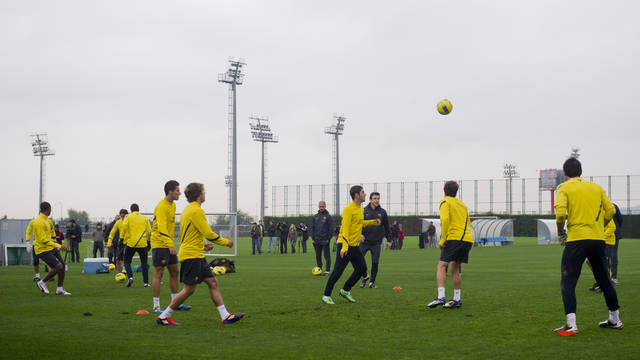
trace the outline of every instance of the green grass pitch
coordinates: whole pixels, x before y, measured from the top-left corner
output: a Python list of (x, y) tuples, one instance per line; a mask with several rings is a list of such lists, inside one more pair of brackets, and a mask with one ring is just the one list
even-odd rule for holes
[[(621, 240), (618, 293), (624, 330), (599, 329), (596, 324), (608, 315), (602, 295), (587, 291), (594, 278), (585, 264), (577, 289), (579, 334), (567, 338), (556, 335), (552, 329), (563, 324), (564, 317), (560, 291), (561, 246), (537, 246), (533, 238), (516, 238), (514, 247), (472, 248), (469, 264), (463, 266), (462, 309), (427, 309), (426, 304), (436, 296), (435, 267), (440, 252), (435, 249), (418, 249), (417, 239), (409, 237), (402, 251), (383, 251), (376, 290), (356, 287), (351, 292), (358, 302), (350, 304), (337, 294), (351, 271), (349, 267), (334, 289), (335, 306), (324, 305), (320, 299), (328, 277), (313, 277), (310, 270), (316, 265), (313, 250), (307, 254), (250, 256), (250, 239), (240, 239), (239, 255), (235, 260), (238, 272), (220, 277), (221, 291), (228, 309), (249, 314), (238, 324), (223, 326), (203, 283), (187, 302), (194, 309), (175, 313), (173, 319), (182, 326), (165, 328), (155, 324), (155, 315), (134, 315), (140, 309), (152, 310), (152, 288), (143, 288), (141, 274), (137, 273), (132, 289), (115, 282), (113, 274), (83, 275), (80, 265), (71, 264), (64, 287), (74, 295), (67, 297), (41, 294), (32, 281), (33, 273), (31, 265), (0, 268), (0, 359), (40, 358), (85, 359), (223, 359), (354, 359), (453, 358), (457, 359), (510, 358), (524, 359), (595, 358), (640, 358), (638, 316), (640, 309), (640, 274), (637, 260), (640, 256), (640, 240)], [(168, 277), (166, 273), (160, 302), (166, 307), (169, 299)], [(452, 296), (451, 279), (447, 280), (447, 299)], [(55, 290), (55, 283), (49, 283), (49, 290)], [(398, 285), (402, 290), (391, 290)]]

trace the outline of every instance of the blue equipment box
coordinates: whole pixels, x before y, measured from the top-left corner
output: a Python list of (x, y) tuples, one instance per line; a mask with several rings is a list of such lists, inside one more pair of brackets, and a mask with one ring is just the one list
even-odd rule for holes
[(109, 273), (109, 263), (108, 258), (85, 258), (83, 266), (83, 274), (90, 274)]

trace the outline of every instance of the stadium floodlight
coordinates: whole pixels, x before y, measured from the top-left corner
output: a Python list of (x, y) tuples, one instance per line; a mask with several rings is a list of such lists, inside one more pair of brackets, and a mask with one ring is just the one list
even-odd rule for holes
[(265, 174), (266, 149), (265, 145), (270, 142), (275, 144), (279, 141), (277, 136), (272, 133), (270, 128), (268, 119), (255, 116), (250, 116), (249, 119), (253, 121), (250, 122), (250, 127), (253, 140), (261, 143), (261, 180), (260, 203), (260, 220), (264, 220), (265, 198), (266, 175)]
[(512, 179), (520, 177), (516, 170), (516, 164), (505, 164), (503, 167), (503, 172), (504, 178), (508, 178), (508, 193), (507, 205), (508, 207), (507, 212), (510, 216), (512, 213)]
[(340, 191), (339, 168), (339, 136), (343, 134), (344, 127), (344, 123), (346, 119), (343, 115), (334, 115), (335, 124), (329, 127), (325, 127), (325, 134), (333, 135), (334, 144), (333, 145), (333, 159), (335, 172), (334, 173), (334, 183), (335, 191), (334, 189), (335, 199), (335, 207), (334, 214), (340, 214)]
[(218, 74), (218, 82), (229, 84), (228, 109), (228, 129), (229, 133), (228, 150), (228, 173), (225, 179), (225, 183), (229, 188), (229, 212), (233, 213), (237, 213), (237, 146), (236, 142), (237, 136), (237, 120), (236, 87), (243, 84), (244, 75), (242, 71), (243, 66), (247, 64), (242, 61), (229, 59), (229, 67), (225, 73)]
[(44, 167), (45, 163), (44, 161), (46, 156), (51, 156), (55, 155), (55, 152), (49, 148), (48, 144), (47, 133), (37, 133), (31, 135), (32, 139), (32, 149), (33, 155), (40, 158), (40, 170), (39, 193), (39, 197), (38, 208), (39, 210), (39, 205), (43, 202), (44, 194), (44, 190), (45, 176)]

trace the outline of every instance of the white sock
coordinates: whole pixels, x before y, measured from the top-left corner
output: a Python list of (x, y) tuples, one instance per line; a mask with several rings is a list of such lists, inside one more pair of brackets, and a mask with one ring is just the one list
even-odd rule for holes
[(220, 315), (223, 320), (227, 318), (230, 314), (227, 310), (224, 304), (219, 306), (218, 305), (217, 310), (218, 310)]
[(40, 273), (36, 273), (35, 276), (35, 277), (40, 278)]
[(63, 288), (64, 287), (58, 286), (56, 291), (58, 292), (63, 291), (64, 291)]
[(171, 306), (168, 306), (162, 313), (159, 317), (163, 319), (170, 317), (173, 314), (174, 310), (169, 307)]
[(619, 310), (614, 310), (616, 311), (609, 311), (609, 322), (612, 323), (617, 323), (619, 320)]
[(567, 321), (567, 325), (568, 325), (571, 327), (577, 327), (576, 320), (576, 314), (574, 313), (568, 313), (570, 314), (566, 314)]
[(175, 293), (172, 293), (171, 296), (171, 301), (173, 301), (173, 299), (179, 294)]
[(443, 287), (438, 287), (438, 298), (445, 298), (445, 288)]
[(461, 289), (454, 289), (454, 293), (453, 300), (458, 301), (460, 301)]
[(158, 297), (153, 297), (153, 304), (154, 308), (156, 307), (160, 307), (160, 298)]

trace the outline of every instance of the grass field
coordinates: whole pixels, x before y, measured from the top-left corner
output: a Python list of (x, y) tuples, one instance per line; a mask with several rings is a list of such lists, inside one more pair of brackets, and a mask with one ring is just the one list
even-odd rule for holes
[[(560, 246), (537, 246), (533, 238), (517, 238), (514, 246), (495, 248), (472, 248), (469, 265), (463, 266), (462, 309), (427, 309), (425, 304), (436, 296), (435, 267), (440, 251), (433, 249), (418, 249), (416, 238), (408, 238), (402, 251), (385, 251), (382, 255), (377, 289), (352, 289), (357, 304), (348, 303), (337, 294), (351, 270), (350, 266), (334, 289), (335, 306), (323, 305), (320, 300), (327, 278), (310, 275), (316, 260), (313, 253), (251, 256), (249, 239), (242, 239), (236, 263), (238, 272), (219, 278), (226, 306), (236, 312), (245, 312), (250, 316), (235, 325), (223, 326), (203, 284), (187, 302), (194, 309), (174, 314), (173, 319), (183, 325), (176, 327), (161, 327), (155, 324), (154, 315), (134, 315), (138, 309), (152, 310), (151, 288), (143, 288), (139, 272), (132, 288), (116, 283), (112, 275), (83, 275), (80, 265), (71, 264), (64, 287), (74, 295), (67, 297), (41, 294), (32, 281), (33, 273), (31, 265), (0, 268), (0, 358), (135, 359), (203, 358), (250, 359), (328, 359), (455, 358), (459, 359), (504, 358), (639, 358), (640, 275), (636, 259), (640, 258), (640, 240), (621, 240), (618, 293), (625, 330), (620, 331), (597, 328), (597, 322), (606, 319), (608, 313), (602, 295), (587, 291), (594, 281), (586, 265), (577, 288), (579, 334), (565, 339), (551, 331), (564, 323), (564, 317), (560, 291)], [(167, 305), (169, 290), (165, 284), (161, 299), (163, 307)], [(452, 295), (450, 278), (447, 287), (447, 299)], [(404, 290), (394, 291), (393, 286), (400, 286)], [(56, 284), (49, 283), (50, 291)]]

